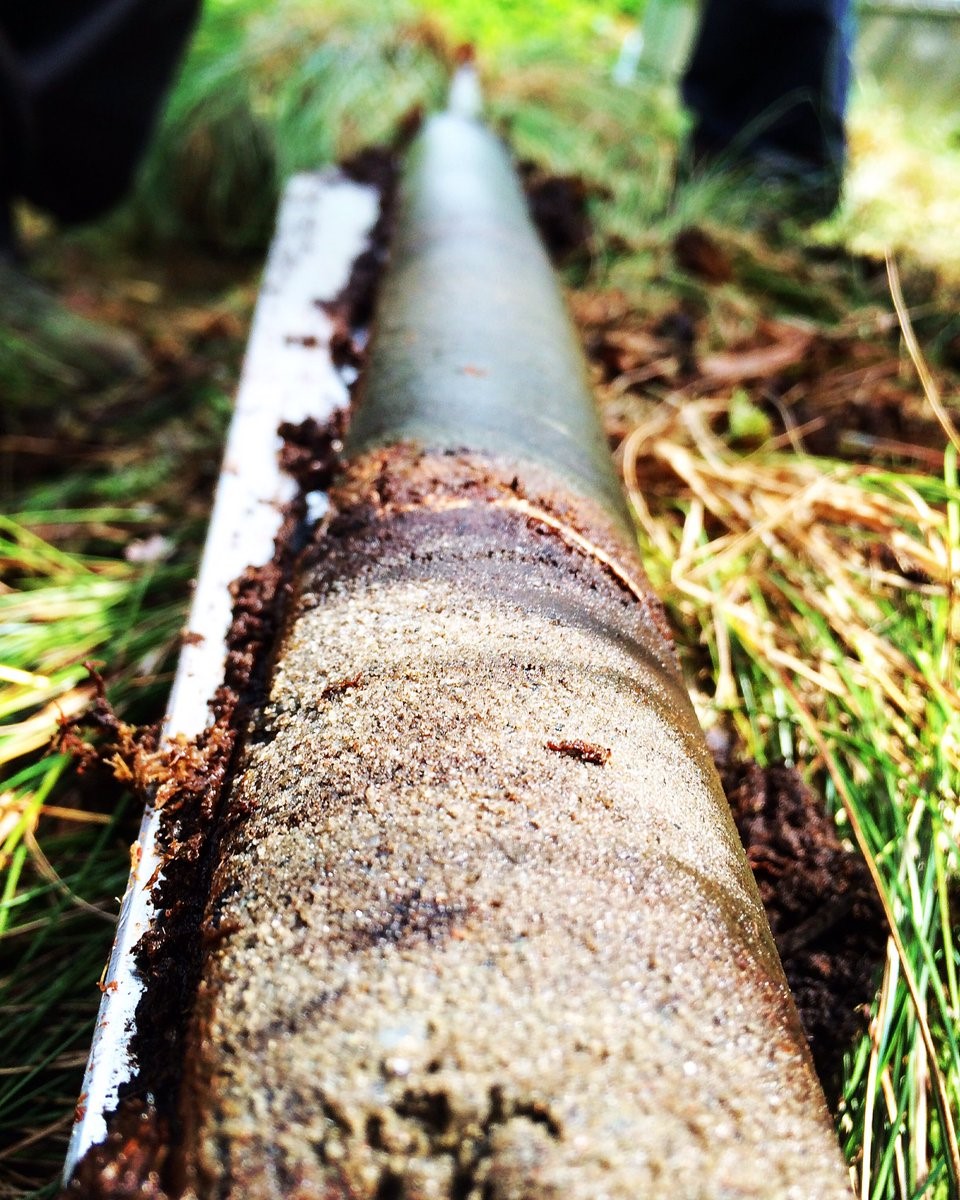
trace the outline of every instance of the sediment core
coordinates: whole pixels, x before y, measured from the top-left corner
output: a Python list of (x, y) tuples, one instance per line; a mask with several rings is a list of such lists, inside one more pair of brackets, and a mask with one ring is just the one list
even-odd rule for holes
[(208, 947), (192, 1030), (184, 1104), (192, 1185), (204, 1197), (348, 1197), (373, 1200), (634, 1200), (648, 1196), (832, 1200), (849, 1195), (838, 1150), (755, 889), (669, 647), (642, 604), (597, 560), (524, 514), (480, 505), (358, 517), (322, 539), (301, 579), (265, 709), (256, 722), (231, 797), (203, 933)]

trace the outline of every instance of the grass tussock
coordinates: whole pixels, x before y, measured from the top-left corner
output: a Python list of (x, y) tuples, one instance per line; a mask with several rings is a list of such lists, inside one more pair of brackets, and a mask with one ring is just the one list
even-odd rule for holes
[(452, 61), (441, 33), (420, 10), (399, 0), (368, 9), (346, 0), (318, 6), (305, 0), (284, 0), (268, 9), (252, 0), (208, 6), (126, 216), (126, 222), (150, 238), (190, 240), (230, 251), (261, 250), (268, 241), (280, 188), (290, 173), (329, 165), (369, 145), (391, 141), (411, 112), (436, 108), (442, 102)]

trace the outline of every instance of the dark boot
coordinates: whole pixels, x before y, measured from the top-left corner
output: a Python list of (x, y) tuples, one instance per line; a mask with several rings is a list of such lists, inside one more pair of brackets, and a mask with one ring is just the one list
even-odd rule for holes
[(0, 27), (14, 67), (16, 102), (21, 116), (16, 161), (6, 168), (6, 192), (26, 199), (65, 222), (85, 221), (104, 214), (121, 199), (131, 184), (200, 7), (200, 0), (42, 0), (37, 4), (19, 0), (0, 0)]
[(807, 208), (809, 217), (825, 216), (839, 200), (846, 152), (844, 123), (850, 75), (851, 16), (849, 0), (706, 0), (694, 49), (682, 82), (682, 95), (695, 120), (682, 169), (692, 174), (709, 167), (747, 168), (760, 184), (771, 184)]

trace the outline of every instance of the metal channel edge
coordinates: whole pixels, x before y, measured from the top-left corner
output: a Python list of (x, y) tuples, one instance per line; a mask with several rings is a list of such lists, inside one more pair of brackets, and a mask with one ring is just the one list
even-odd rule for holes
[[(248, 567), (265, 565), (272, 559), (283, 508), (295, 495), (295, 482), (280, 470), (278, 426), (283, 422), (297, 423), (311, 417), (323, 422), (348, 403), (346, 388), (332, 361), (329, 347), (332, 325), (321, 304), (336, 298), (348, 281), (353, 264), (366, 247), (379, 214), (379, 195), (373, 188), (352, 182), (336, 172), (301, 173), (291, 178), (284, 193), (256, 307), (187, 628), (191, 632), (181, 651), (162, 732), (162, 741), (197, 737), (210, 722), (209, 702), (222, 681), (232, 606), (228, 585)], [(144, 990), (134, 964), (134, 948), (155, 918), (152, 891), (162, 866), (155, 849), (160, 814), (148, 805), (132, 855), (132, 869), (123, 899), (63, 1174), (66, 1183), (82, 1155), (107, 1135), (107, 1118), (118, 1103), (119, 1089), (137, 1070), (130, 1053), (137, 1005)]]

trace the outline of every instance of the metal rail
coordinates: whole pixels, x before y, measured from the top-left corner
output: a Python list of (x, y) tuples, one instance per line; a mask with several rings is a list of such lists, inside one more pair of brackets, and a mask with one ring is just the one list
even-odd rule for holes
[[(293, 498), (297, 485), (278, 466), (279, 424), (313, 417), (322, 421), (347, 404), (346, 389), (327, 351), (332, 324), (318, 302), (334, 299), (346, 282), (378, 216), (378, 198), (374, 190), (328, 174), (301, 174), (290, 180), (284, 196), (256, 310), (187, 629), (191, 632), (181, 651), (162, 734), (164, 744), (201, 734), (210, 721), (209, 703), (223, 680), (226, 636), (233, 610), (229, 584), (247, 568), (271, 562), (284, 506)], [(103, 994), (65, 1165), (65, 1180), (87, 1148), (103, 1140), (120, 1089), (137, 1070), (129, 1052), (143, 985), (135, 967), (134, 949), (157, 915), (152, 895), (162, 866), (156, 847), (160, 815), (152, 806), (146, 810), (132, 857), (132, 870), (122, 902), (113, 948), (102, 984)]]

